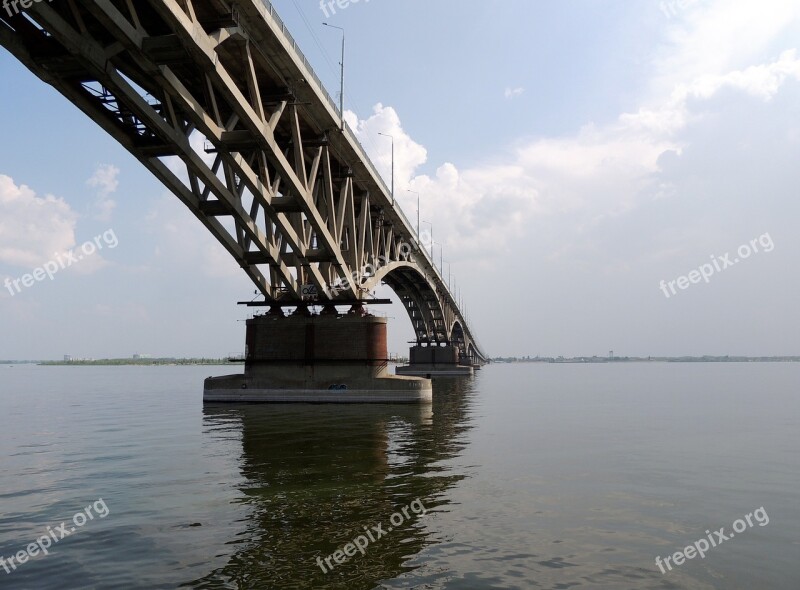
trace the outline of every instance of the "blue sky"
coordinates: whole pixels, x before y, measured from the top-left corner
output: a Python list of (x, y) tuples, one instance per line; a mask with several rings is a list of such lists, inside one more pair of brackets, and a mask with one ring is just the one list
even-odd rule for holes
[[(800, 171), (800, 7), (788, 0), (751, 1), (676, 0), (672, 2), (583, 0), (574, 2), (362, 1), (325, 17), (317, 1), (281, 0), (274, 4), (333, 96), (338, 92), (339, 32), (321, 25), (323, 20), (346, 28), (348, 44), (345, 104), (351, 124), (388, 180), (390, 145), (379, 131), (397, 136), (397, 191), (409, 219), (416, 218), (416, 199), (405, 188), (421, 192), (423, 219), (430, 220), (466, 301), (474, 328), (490, 355), (679, 354), (798, 354), (798, 191)], [(92, 357), (132, 355), (218, 356), (243, 349), (245, 311), (234, 304), (252, 295), (251, 283), (202, 226), (135, 160), (74, 107), (0, 49), (0, 281), (17, 279), (54, 256), (112, 230), (119, 242), (16, 294), (0, 288), (0, 358), (58, 358), (65, 354)], [(661, 287), (760, 237), (759, 253), (673, 294)], [(403, 309), (391, 308), (390, 350), (403, 353), (412, 333)]]

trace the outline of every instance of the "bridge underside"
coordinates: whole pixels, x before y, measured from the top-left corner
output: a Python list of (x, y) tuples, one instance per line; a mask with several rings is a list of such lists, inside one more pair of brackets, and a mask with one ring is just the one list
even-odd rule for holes
[(52, 3), (41, 2), (13, 17), (0, 10), (0, 43), (39, 78), (54, 87), (129, 151), (184, 203), (225, 248), (257, 287), (266, 302), (302, 303), (308, 287), (313, 287), (319, 302), (369, 301), (371, 291), (383, 280), (397, 293), (407, 310), (420, 346), (456, 346), (460, 358), (482, 363), (484, 357), (461, 314), (457, 302), (351, 130), (343, 122), (338, 110), (270, 4), (257, 0), (66, 0)]

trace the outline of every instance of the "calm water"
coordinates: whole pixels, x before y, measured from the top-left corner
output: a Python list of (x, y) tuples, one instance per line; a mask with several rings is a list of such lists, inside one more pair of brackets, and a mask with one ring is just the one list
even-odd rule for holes
[[(0, 568), (0, 589), (100, 588), (424, 589), (797, 589), (800, 585), (800, 364), (629, 364), (625, 365), (498, 365), (487, 367), (472, 381), (437, 382), (433, 408), (308, 406), (202, 407), (202, 378), (232, 371), (226, 367), (0, 367), (0, 556), (9, 557), (101, 497), (111, 513), (98, 517), (9, 575)], [(662, 576), (654, 557), (669, 555), (762, 506), (770, 518), (768, 526), (756, 526)], [(428, 509), (423, 517), (415, 514), (327, 575), (315, 563), (378, 524), (386, 531), (393, 513), (417, 500)]]

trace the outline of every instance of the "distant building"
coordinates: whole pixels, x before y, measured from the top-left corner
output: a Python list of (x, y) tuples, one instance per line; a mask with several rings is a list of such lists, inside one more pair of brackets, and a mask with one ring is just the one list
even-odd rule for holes
[(72, 362), (73, 359), (71, 355), (64, 355), (64, 362)]

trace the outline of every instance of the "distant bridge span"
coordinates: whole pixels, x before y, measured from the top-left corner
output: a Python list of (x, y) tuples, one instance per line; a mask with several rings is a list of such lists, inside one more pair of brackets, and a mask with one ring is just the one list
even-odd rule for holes
[(319, 304), (367, 300), (371, 291), (383, 281), (396, 292), (409, 314), (419, 346), (456, 345), (463, 360), (478, 364), (487, 360), (447, 284), (351, 130), (343, 124), (341, 114), (269, 2), (258, 0), (50, 0), (16, 13), (18, 2), (0, 11), (0, 43), (32, 72), (56, 89), (117, 140), (182, 201), (239, 263), (269, 304), (303, 303), (303, 286), (315, 286)]

